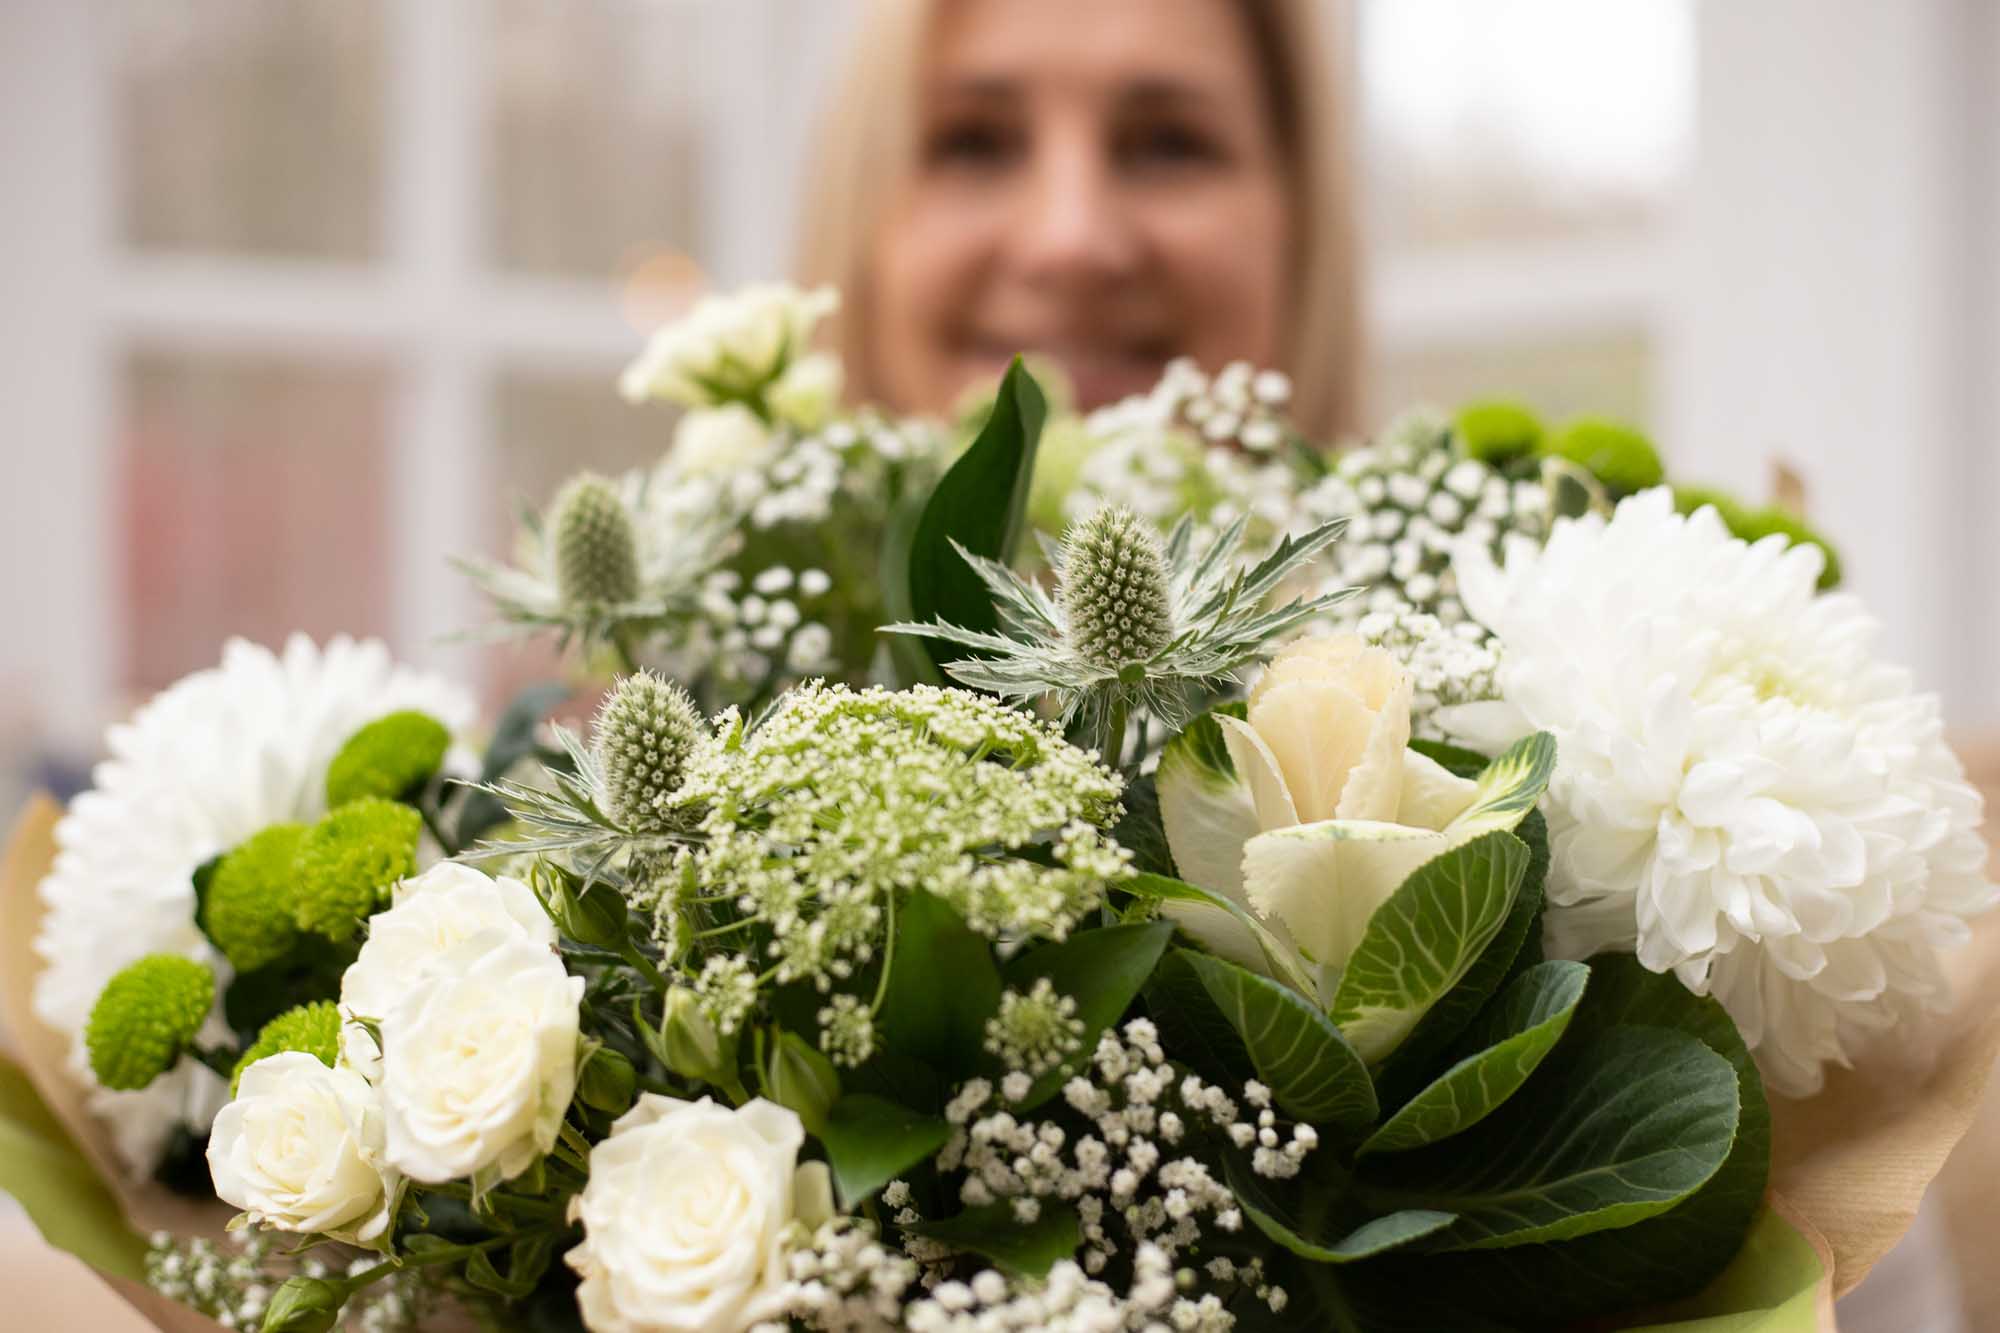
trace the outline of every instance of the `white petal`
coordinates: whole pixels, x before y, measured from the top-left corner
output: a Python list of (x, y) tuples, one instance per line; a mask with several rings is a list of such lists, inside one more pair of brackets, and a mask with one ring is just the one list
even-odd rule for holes
[(1341, 966), (1352, 953), (1375, 910), (1397, 890), (1412, 871), (1451, 845), (1443, 833), (1393, 824), (1363, 821), (1325, 821), (1262, 833), (1245, 845), (1244, 880), (1253, 910), (1283, 923), (1300, 949), (1321, 966)]
[(1300, 823), (1298, 811), (1276, 757), (1255, 730), (1242, 720), (1223, 715), (1217, 715), (1224, 739), (1237, 774), (1250, 791), (1260, 827), (1266, 829), (1284, 827)]

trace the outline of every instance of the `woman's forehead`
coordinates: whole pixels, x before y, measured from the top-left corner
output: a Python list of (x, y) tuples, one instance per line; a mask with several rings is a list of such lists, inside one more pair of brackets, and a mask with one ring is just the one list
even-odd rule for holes
[(951, 0), (940, 7), (924, 80), (927, 91), (969, 97), (1012, 98), (1031, 88), (1118, 88), (1124, 95), (1166, 100), (1237, 95), (1256, 81), (1255, 54), (1236, 0)]

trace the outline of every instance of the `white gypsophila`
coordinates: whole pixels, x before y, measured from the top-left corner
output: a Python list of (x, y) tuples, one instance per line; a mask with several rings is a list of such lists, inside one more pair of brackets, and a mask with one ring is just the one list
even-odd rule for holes
[(380, 1074), (381, 1058), (373, 1037), (356, 1019), (380, 1021), (413, 985), (441, 965), (463, 941), (486, 933), (512, 934), (546, 949), (556, 946), (556, 929), (530, 889), (521, 881), (503, 876), (493, 877), (458, 862), (441, 862), (397, 887), (393, 907), (370, 918), (366, 939), (353, 963), (343, 972), (340, 993), (342, 1059), (371, 1080)]
[(620, 378), (620, 392), (631, 402), (662, 399), (697, 408), (759, 396), (805, 348), (818, 324), (838, 307), (838, 294), (829, 287), (805, 292), (788, 283), (760, 283), (699, 300), (688, 314), (658, 330)]
[(327, 1067), (312, 1053), (284, 1052), (256, 1062), (243, 1072), (236, 1096), (217, 1114), (206, 1154), (217, 1198), (249, 1214), (253, 1225), (294, 1233), (323, 1234), (355, 1245), (375, 1245), (385, 1240), (399, 1190), (399, 1174), (383, 1160), (383, 1120), (376, 1090), (363, 1076), (345, 1067)]
[(585, 981), (567, 974), (561, 960), (548, 946), (505, 928), (471, 937), (453, 946), (413, 983), (381, 1021), (382, 1061), (379, 1083), (385, 1112), (387, 1160), (410, 1179), (431, 1183), (470, 1178), (479, 1187), (514, 1178), (552, 1147), (575, 1089), (579, 1008)]
[[(461, 735), (476, 715), (471, 692), (444, 678), (396, 665), (381, 642), (335, 637), (322, 646), (295, 634), (278, 653), (239, 639), (226, 643), (219, 666), (196, 672), (162, 692), (106, 736), (107, 758), (93, 770), (91, 789), (75, 798), (56, 831), (57, 857), (39, 892), (46, 909), (34, 947), (43, 964), (33, 989), (36, 1014), (70, 1041), (72, 1071), (86, 1086), (92, 1082), (81, 1036), (102, 986), (121, 969), (149, 953), (171, 953), (203, 961), (227, 984), (230, 968), (196, 925), (195, 870), (274, 822), (315, 820), (324, 813), (326, 769), (335, 753), (361, 726), (401, 709), (421, 710)], [(226, 1097), (226, 1081), (190, 1058), (142, 1090), (122, 1093), (93, 1087), (88, 1105), (110, 1128), (119, 1156), (134, 1173), (150, 1172), (176, 1123), (203, 1132)], [(211, 1036), (225, 1032), (217, 1018)]]
[(1448, 710), (1448, 721), (1478, 743), (1536, 728), (1554, 733), (1559, 758), (1547, 801), (1553, 853), (1545, 934), (1552, 955), (1573, 958), (1620, 948), (1725, 1004), (1774, 1088), (1792, 1096), (1818, 1089), (1826, 1062), (1847, 1063), (1863, 1040), (1946, 1002), (1939, 952), (1966, 939), (1966, 919), (1996, 901), (1985, 875), (1980, 800), (1943, 739), (1936, 697), (1913, 692), (1909, 674), (1872, 657), (1878, 626), (1850, 596), (1815, 594), (1823, 558), (1816, 547), (1770, 538), (1751, 545), (1730, 536), (1713, 508), (1682, 518), (1665, 488), (1624, 500), (1611, 517), (1558, 522), (1545, 550), (1517, 542), (1500, 567), (1481, 544), (1462, 551), (1457, 565), (1466, 605), (1504, 644), (1497, 679), (1503, 702)]
[(825, 1163), (797, 1161), (806, 1136), (797, 1113), (758, 1097), (733, 1110), (705, 1098), (695, 1103), (646, 1092), (591, 1151), (588, 1183), (570, 1203), (570, 1219), (582, 1225), (584, 1240), (565, 1256), (581, 1279), (576, 1300), (584, 1325), (595, 1333), (737, 1333), (783, 1312), (788, 1272), (786, 1257), (794, 1234), (821, 1226), (833, 1213), (830, 1178)]

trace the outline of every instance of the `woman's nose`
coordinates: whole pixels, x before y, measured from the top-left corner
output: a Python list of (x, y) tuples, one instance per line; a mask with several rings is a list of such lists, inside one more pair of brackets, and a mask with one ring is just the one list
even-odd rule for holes
[(1036, 148), (1019, 218), (1011, 232), (1015, 255), (1022, 277), (1041, 286), (1092, 289), (1119, 280), (1136, 266), (1140, 249), (1139, 234), (1104, 150), (1090, 137), (1079, 132), (1047, 136)]

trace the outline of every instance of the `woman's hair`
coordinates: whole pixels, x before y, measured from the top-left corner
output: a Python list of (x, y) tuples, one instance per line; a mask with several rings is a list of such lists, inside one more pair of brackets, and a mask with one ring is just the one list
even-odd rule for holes
[[(1309, 436), (1328, 442), (1359, 427), (1360, 332), (1357, 241), (1349, 144), (1344, 0), (1234, 0), (1245, 16), (1264, 78), (1291, 205), (1288, 328), (1281, 331), (1282, 366), (1295, 380), (1295, 418)], [(837, 334), (856, 389), (865, 394), (875, 387), (867, 265), (873, 238), (901, 173), (914, 169), (919, 71), (932, 15), (945, 0), (868, 0), (850, 66), (822, 132), (802, 218), (801, 279), (838, 286), (845, 302)]]

